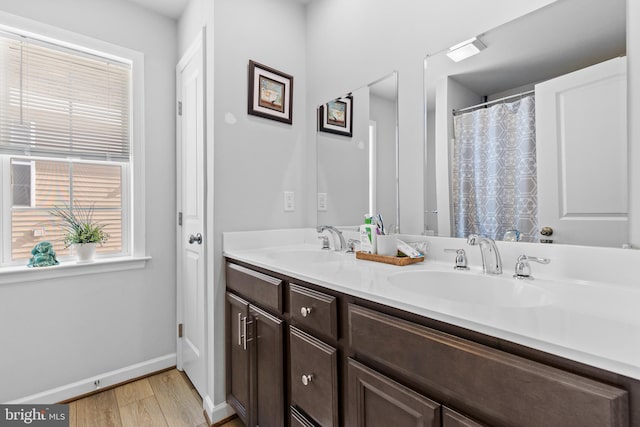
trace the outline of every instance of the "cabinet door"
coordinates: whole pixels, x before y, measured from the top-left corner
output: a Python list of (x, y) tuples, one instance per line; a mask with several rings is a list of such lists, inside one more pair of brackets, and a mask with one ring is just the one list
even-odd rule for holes
[(432, 427), (440, 427), (440, 405), (433, 401), (401, 385), (353, 360), (349, 358), (348, 365), (348, 397), (349, 425), (353, 427), (376, 427), (399, 426)]
[(483, 425), (478, 423), (463, 415), (446, 407), (442, 407), (443, 416), (443, 420), (442, 427), (483, 427)]
[(254, 367), (255, 371), (256, 397), (255, 406), (253, 407), (255, 424), (264, 427), (279, 427), (284, 426), (285, 422), (284, 414), (285, 408), (284, 390), (283, 349), (283, 321), (252, 305), (249, 310), (253, 333), (249, 344), (256, 350), (253, 354), (255, 358)]
[(249, 303), (232, 294), (226, 293), (226, 355), (227, 401), (234, 409), (245, 425), (250, 426), (250, 408), (252, 396), (250, 378), (250, 354), (246, 339), (247, 322), (249, 313)]

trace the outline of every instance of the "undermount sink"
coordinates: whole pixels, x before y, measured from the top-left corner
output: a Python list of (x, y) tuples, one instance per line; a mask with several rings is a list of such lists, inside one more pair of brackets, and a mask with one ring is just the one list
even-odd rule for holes
[(515, 279), (510, 276), (493, 276), (461, 271), (426, 271), (422, 270), (397, 273), (389, 277), (389, 281), (400, 292), (414, 294), (417, 299), (438, 299), (456, 303), (475, 305), (499, 307), (515, 307), (522, 308), (549, 305), (554, 300), (551, 293), (531, 282)]
[(275, 261), (290, 263), (321, 263), (341, 260), (345, 255), (342, 253), (331, 250), (313, 249), (306, 249), (301, 250), (279, 250), (267, 254), (268, 257)]

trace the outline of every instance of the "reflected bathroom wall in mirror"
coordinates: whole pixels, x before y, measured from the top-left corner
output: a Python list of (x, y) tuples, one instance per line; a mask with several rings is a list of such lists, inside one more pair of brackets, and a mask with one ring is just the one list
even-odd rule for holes
[(545, 7), (477, 36), (484, 46), (477, 54), (456, 63), (447, 56), (447, 50), (426, 56), (425, 65), (426, 143), (425, 188), (425, 229), (428, 234), (463, 237), (471, 233), (485, 234), (497, 240), (507, 240), (620, 247), (628, 241), (628, 217), (640, 213), (628, 211), (626, 80), (626, 0), (559, 0)]
[[(372, 83), (357, 89), (346, 95), (334, 98), (318, 108), (317, 157), (318, 202), (317, 223), (352, 228), (363, 223), (365, 214), (374, 213), (381, 214), (389, 231), (397, 231), (399, 227), (398, 220), (399, 216), (397, 167), (398, 131), (397, 92), (398, 78), (396, 71)], [(351, 136), (333, 132), (322, 131), (321, 123), (330, 121), (319, 114), (327, 112), (326, 105), (333, 101), (346, 98), (348, 95), (351, 101)], [(333, 121), (339, 125), (341, 120)]]

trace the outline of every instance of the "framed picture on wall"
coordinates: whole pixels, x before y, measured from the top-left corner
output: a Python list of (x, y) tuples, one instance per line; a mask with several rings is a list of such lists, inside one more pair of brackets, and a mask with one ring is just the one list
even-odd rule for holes
[(293, 76), (287, 74), (250, 60), (249, 64), (248, 93), (248, 114), (278, 121), (292, 125), (293, 80)]
[(353, 99), (352, 95), (347, 96), (335, 99), (323, 105), (318, 108), (318, 127), (320, 131), (351, 137), (352, 137)]

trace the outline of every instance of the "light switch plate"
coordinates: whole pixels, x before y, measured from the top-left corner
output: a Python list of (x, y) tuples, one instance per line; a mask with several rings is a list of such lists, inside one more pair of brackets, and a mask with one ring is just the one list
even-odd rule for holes
[(295, 210), (295, 203), (294, 192), (290, 191), (285, 191), (284, 194), (284, 211), (290, 212)]
[(327, 193), (317, 193), (317, 207), (318, 211), (327, 211)]

